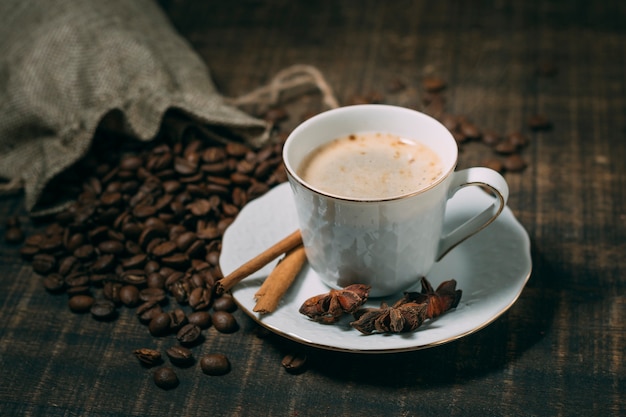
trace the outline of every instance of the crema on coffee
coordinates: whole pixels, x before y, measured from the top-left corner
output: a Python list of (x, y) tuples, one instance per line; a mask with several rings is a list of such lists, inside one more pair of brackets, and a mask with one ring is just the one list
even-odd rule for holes
[(352, 134), (332, 140), (313, 151), (302, 163), (298, 171), (301, 178), (311, 186), (323, 192), (345, 198), (364, 199), (388, 199), (416, 192), (435, 182), (442, 174), (443, 167), (439, 156), (430, 148), (421, 142), (386, 133), (374, 132)]

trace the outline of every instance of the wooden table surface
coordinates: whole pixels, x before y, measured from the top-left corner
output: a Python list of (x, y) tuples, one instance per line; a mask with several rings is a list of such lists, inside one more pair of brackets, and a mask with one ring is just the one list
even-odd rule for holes
[[(608, 416), (626, 415), (626, 68), (626, 7), (622, 1), (399, 1), (238, 1), (216, 2), (173, 0), (160, 2), (175, 26), (210, 67), (216, 86), (226, 96), (237, 97), (267, 83), (278, 71), (295, 64), (313, 65), (323, 73), (341, 105), (374, 100), (424, 110), (423, 78), (436, 75), (447, 81), (445, 111), (472, 119), (479, 127), (505, 132), (521, 130), (531, 141), (522, 154), (529, 166), (521, 173), (505, 173), (511, 192), (509, 206), (529, 234), (532, 245), (533, 272), (517, 303), (485, 329), (441, 346), (412, 352), (375, 355), (334, 352), (304, 347), (278, 336), (257, 337), (257, 324), (240, 311), (235, 314), (242, 328), (236, 333), (223, 335), (210, 328), (201, 352), (222, 351), (231, 359), (232, 371), (223, 377), (208, 377), (194, 367), (180, 370), (181, 385), (168, 392), (155, 387), (149, 370), (141, 368), (131, 353), (134, 348), (158, 344), (128, 310), (115, 321), (104, 323), (68, 311), (65, 297), (48, 295), (29, 265), (20, 261), (19, 246), (0, 243), (0, 416), (137, 415), (288, 416), (331, 415), (352, 416), (485, 415)], [(288, 130), (301, 120), (305, 110), (320, 111), (319, 94), (301, 94), (282, 104), (291, 117), (283, 126)], [(288, 374), (280, 364), (284, 354), (306, 351), (309, 365), (303, 374)], [(492, 153), (485, 145), (464, 144), (459, 166), (477, 165)], [(25, 215), (22, 195), (0, 199), (0, 216)], [(551, 130), (530, 131), (527, 120), (538, 113), (552, 121)], [(391, 87), (400, 81), (405, 87), (399, 91)]]

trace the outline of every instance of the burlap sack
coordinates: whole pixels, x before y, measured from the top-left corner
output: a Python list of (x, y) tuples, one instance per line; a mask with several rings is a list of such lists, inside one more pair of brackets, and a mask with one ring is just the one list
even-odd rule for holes
[(0, 178), (24, 185), (26, 209), (32, 210), (47, 182), (79, 159), (88, 150), (95, 131), (104, 116), (114, 110), (122, 112), (124, 133), (144, 141), (152, 139), (158, 132), (163, 115), (169, 109), (179, 109), (209, 127), (218, 126), (231, 137), (258, 143), (266, 136), (266, 124), (226, 104), (213, 85), (208, 69), (202, 60), (174, 30), (159, 6), (151, 0), (1, 0), (0, 5), (0, 145)]

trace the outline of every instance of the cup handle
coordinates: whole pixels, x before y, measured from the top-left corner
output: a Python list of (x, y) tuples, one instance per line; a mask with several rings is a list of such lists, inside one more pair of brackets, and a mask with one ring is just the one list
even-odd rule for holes
[(483, 167), (473, 167), (454, 173), (447, 197), (449, 199), (458, 191), (463, 188), (469, 186), (483, 186), (489, 188), (496, 195), (496, 200), (486, 209), (465, 222), (449, 233), (444, 236), (440, 239), (438, 252), (437, 261), (441, 260), (449, 251), (468, 238), (472, 236), (493, 222), (501, 213), (506, 205), (509, 194), (508, 186), (504, 178), (497, 172), (489, 168)]

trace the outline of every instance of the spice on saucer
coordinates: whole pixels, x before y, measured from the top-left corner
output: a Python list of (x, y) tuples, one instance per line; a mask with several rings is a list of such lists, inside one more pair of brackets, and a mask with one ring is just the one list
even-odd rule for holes
[(369, 294), (370, 286), (362, 284), (353, 284), (339, 290), (331, 289), (328, 293), (320, 294), (307, 299), (302, 305), (299, 310), (300, 313), (305, 315), (317, 322), (325, 324), (331, 324), (337, 322), (344, 313), (352, 314), (362, 305), (367, 301)]
[(252, 311), (264, 314), (275, 312), (280, 300), (294, 281), (296, 277), (301, 270), (306, 261), (305, 248), (301, 245), (296, 248), (289, 251), (279, 262), (268, 276), (255, 294), (255, 298), (257, 302)]
[(301, 245), (302, 241), (300, 230), (297, 230), (242, 265), (233, 272), (217, 281), (215, 290), (217, 294), (222, 294), (231, 289), (242, 280), (255, 272), (259, 270), (272, 261), (287, 252)]
[(457, 307), (463, 291), (456, 289), (456, 280), (445, 281), (438, 286), (437, 290), (433, 290), (432, 286), (424, 276), (421, 281), (422, 287), (421, 292), (408, 292), (399, 300), (390, 307), (384, 301), (379, 308), (368, 308), (357, 310), (354, 314), (355, 320), (349, 324), (364, 334), (381, 333), (400, 333), (413, 331), (422, 325), (425, 320), (437, 317), (449, 310)]

